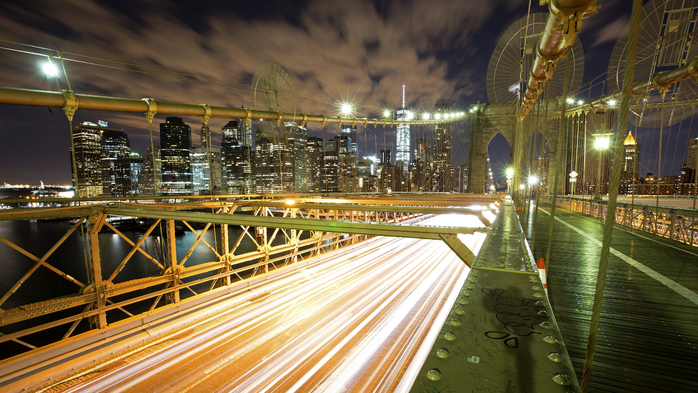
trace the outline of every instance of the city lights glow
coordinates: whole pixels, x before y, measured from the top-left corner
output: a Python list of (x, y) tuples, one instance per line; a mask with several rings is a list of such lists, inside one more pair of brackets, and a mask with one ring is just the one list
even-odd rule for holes
[(429, 120), (430, 116), (430, 114), (428, 113), (424, 113), (423, 115), (423, 119), (425, 120)]
[(577, 103), (579, 105), (581, 105), (585, 102), (582, 100), (578, 100)]
[(440, 120), (441, 118), (441, 114), (437, 113), (435, 116), (436, 121), (437, 120)]
[(531, 174), (530, 176), (529, 174), (528, 182), (529, 186), (532, 186), (538, 184), (539, 178), (537, 175), (533, 174)]
[(567, 104), (572, 104), (574, 103), (574, 99), (572, 98), (567, 98), (566, 100)]
[(58, 70), (56, 66), (51, 62), (47, 62), (43, 64), (42, 69), (44, 73), (45, 73), (47, 77), (54, 77), (58, 76)]

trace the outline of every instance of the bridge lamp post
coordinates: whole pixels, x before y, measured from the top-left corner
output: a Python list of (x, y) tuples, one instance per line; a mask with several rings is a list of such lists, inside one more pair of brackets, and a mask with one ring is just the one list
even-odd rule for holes
[(510, 194), (511, 192), (511, 181), (513, 177), (515, 172), (514, 168), (509, 167), (509, 168), (506, 169), (506, 174), (507, 190)]
[(572, 196), (574, 196), (575, 195), (577, 178), (578, 174), (576, 171), (573, 171), (569, 174), (570, 178), (571, 188), (572, 192)]
[(599, 157), (597, 179), (597, 186), (595, 194), (593, 199), (601, 199), (599, 188), (600, 190), (601, 181), (600, 177), (601, 175), (602, 157), (603, 151), (609, 148), (610, 144), (610, 138), (604, 134), (596, 135), (596, 138), (594, 142), (594, 148), (599, 151)]
[(430, 114), (428, 113), (424, 113), (422, 116), (423, 119), (425, 120), (429, 120), (430, 118)]
[(386, 109), (386, 110), (383, 111), (383, 117), (386, 118), (390, 118), (391, 116), (391, 111)]

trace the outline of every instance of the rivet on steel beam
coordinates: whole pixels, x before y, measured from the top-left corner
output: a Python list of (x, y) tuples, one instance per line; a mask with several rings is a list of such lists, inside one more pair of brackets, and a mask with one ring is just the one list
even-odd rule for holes
[(570, 381), (569, 376), (562, 374), (557, 373), (559, 374), (555, 374), (552, 378), (554, 382), (560, 385), (566, 386), (570, 384)]
[(538, 286), (534, 286), (533, 285), (532, 290), (537, 291), (539, 291), (541, 288)]
[(538, 293), (534, 293), (533, 296), (535, 298), (539, 299), (543, 297), (543, 295), (541, 293), (537, 292)]
[(436, 356), (440, 358), (445, 359), (449, 357), (449, 352), (448, 350), (444, 348), (441, 348), (436, 351)]
[(544, 307), (546, 305), (543, 301), (539, 300), (535, 302), (535, 305), (540, 307)]
[(474, 288), (473, 285), (469, 284), (467, 286), (466, 284), (466, 289), (471, 290)]
[(557, 340), (552, 336), (548, 335), (543, 338), (543, 341), (550, 344), (556, 344), (557, 342)]
[[(472, 278), (470, 279), (469, 280), (470, 283), (475, 283), (477, 280), (473, 278)], [(475, 275), (474, 273), (473, 275)]]
[(553, 328), (553, 325), (550, 323), (546, 321), (547, 322), (542, 322), (539, 326), (545, 329), (547, 329), (549, 330)]
[(462, 294), (462, 295), (466, 297), (470, 297), (471, 295), (471, 293), (467, 291), (463, 291)]
[(550, 315), (544, 310), (542, 310), (537, 313), (537, 314), (542, 317), (547, 317)]
[(441, 374), (439, 370), (437, 369), (432, 369), (427, 372), (427, 377), (428, 379), (433, 381), (437, 381), (441, 379)]
[(456, 340), (456, 336), (454, 333), (450, 332), (449, 332), (445, 334), (444, 339), (447, 341), (452, 342)]
[(449, 320), (451, 326), (461, 326), (462, 323), (460, 319), (458, 318), (453, 318)]
[(561, 363), (562, 361), (562, 357), (559, 353), (553, 352), (548, 355), (548, 359), (556, 363)]
[(466, 312), (464, 310), (460, 308), (456, 308), (454, 312), (456, 312), (454, 313), (458, 315), (462, 315)]
[(469, 302), (465, 299), (461, 299), (460, 301), (459, 299), (459, 304), (463, 305), (467, 305), (468, 303)]

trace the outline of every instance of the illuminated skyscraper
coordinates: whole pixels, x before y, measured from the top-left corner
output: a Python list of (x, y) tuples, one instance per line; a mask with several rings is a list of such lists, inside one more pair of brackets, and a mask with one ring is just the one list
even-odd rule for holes
[(162, 193), (168, 195), (192, 195), (192, 179), (191, 156), (190, 157), (192, 143), (190, 126), (184, 123), (182, 119), (178, 117), (167, 117), (166, 122), (160, 124), (160, 137), (162, 168)]
[[(401, 124), (397, 126), (396, 141), (396, 151), (395, 158), (396, 162), (403, 161), (405, 170), (406, 170), (410, 161), (410, 127), (406, 124)], [(405, 105), (405, 85), (403, 85), (402, 104), (401, 108), (397, 112), (397, 121), (405, 121), (412, 120), (413, 113), (407, 109)]]
[(254, 152), (247, 137), (246, 126), (243, 121), (231, 120), (223, 128), (223, 138), (221, 148), (223, 181), (227, 194), (249, 194), (255, 192), (254, 163)]
[(73, 177), (77, 179), (78, 197), (90, 197), (102, 194), (103, 189), (102, 184), (101, 166), (102, 152), (102, 127), (96, 123), (85, 122), (74, 127), (72, 131), (72, 136), (75, 149), (75, 164), (72, 166), (72, 154), (71, 157), (71, 172), (74, 167), (78, 173)]
[[(451, 177), (451, 173), (448, 169), (452, 164), (452, 151), (451, 147), (452, 139), (452, 124), (450, 122), (435, 125), (434, 138), (434, 155), (433, 160), (435, 183), (438, 184), (438, 191), (445, 192), (454, 191), (449, 185), (453, 185), (453, 180)], [(443, 115), (452, 112), (452, 103), (439, 103), (435, 105), (436, 113)]]

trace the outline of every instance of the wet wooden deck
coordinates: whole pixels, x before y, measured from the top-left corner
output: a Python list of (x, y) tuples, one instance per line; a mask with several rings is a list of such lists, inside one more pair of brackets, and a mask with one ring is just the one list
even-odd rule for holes
[[(698, 392), (698, 249), (645, 233), (631, 233), (629, 229), (616, 226), (614, 232), (609, 267), (591, 383), (591, 392)], [(549, 294), (552, 306), (580, 383), (597, 276), (603, 225), (599, 220), (557, 208), (551, 257), (547, 265)], [(550, 218), (549, 206), (541, 205), (536, 226), (536, 236), (533, 253), (537, 259), (545, 256)], [(529, 230), (529, 245), (531, 241), (531, 230)]]

